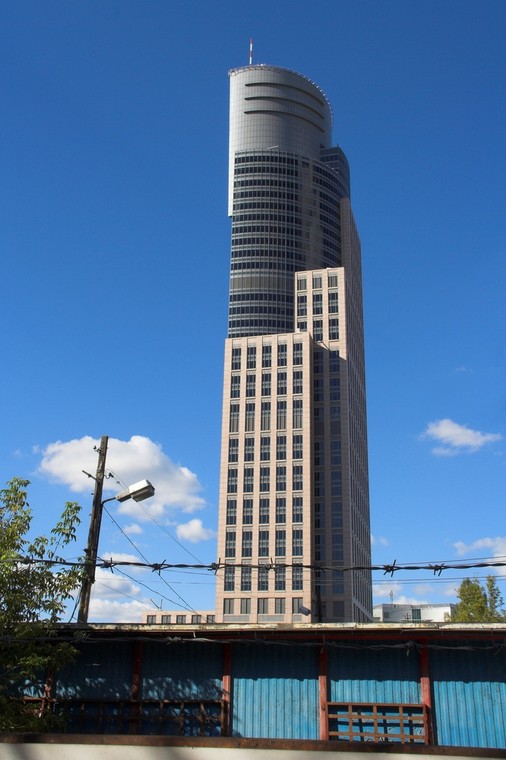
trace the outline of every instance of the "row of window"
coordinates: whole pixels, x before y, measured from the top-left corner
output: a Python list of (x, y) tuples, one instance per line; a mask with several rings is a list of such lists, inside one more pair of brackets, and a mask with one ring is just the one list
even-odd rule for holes
[[(303, 394), (303, 370), (293, 370), (291, 394)], [(280, 396), (287, 395), (287, 371), (278, 371), (277, 376), (276, 395)], [(271, 373), (263, 373), (261, 377), (261, 396), (270, 396), (272, 389), (272, 377)], [(254, 397), (256, 394), (256, 374), (246, 374), (245, 393), (246, 397)], [(240, 398), (241, 378), (240, 374), (233, 374), (231, 378), (231, 383), (230, 398)]]
[[(287, 435), (276, 435), (275, 446), (275, 456), (277, 461), (282, 461), (287, 459)], [(292, 437), (292, 460), (299, 460), (303, 458), (303, 438), (302, 434), (294, 434)], [(244, 440), (243, 461), (248, 462), (255, 462), (255, 439), (247, 436)], [(260, 461), (270, 461), (271, 457), (271, 440), (270, 436), (262, 436), (260, 439)], [(237, 463), (239, 460), (239, 438), (230, 438), (229, 445), (228, 459), (229, 463)]]
[[(267, 524), (271, 522), (271, 505), (269, 497), (260, 497), (257, 506), (258, 510), (256, 516), (259, 524)], [(274, 518), (276, 523), (281, 524), (286, 523), (287, 511), (286, 497), (280, 496), (275, 497), (275, 507)], [(253, 524), (254, 514), (254, 505), (252, 497), (245, 497), (242, 502), (242, 525)], [(292, 496), (292, 523), (303, 523), (303, 496)], [(226, 525), (236, 525), (238, 516), (238, 504), (236, 498), (228, 498), (226, 510)]]
[[(314, 341), (319, 342), (323, 341), (323, 320), (313, 320), (312, 325), (312, 336)], [(329, 331), (328, 340), (339, 340), (339, 322), (337, 318), (329, 318)], [(307, 320), (298, 319), (297, 323), (297, 327), (300, 332), (306, 332), (308, 328)]]
[[(287, 490), (287, 467), (283, 465), (277, 465), (275, 475), (275, 491), (282, 492)], [(266, 493), (271, 490), (271, 471), (269, 466), (263, 467), (261, 466), (259, 472), (259, 492)], [(245, 466), (243, 473), (242, 493), (253, 493), (254, 487), (254, 467)], [(292, 467), (292, 491), (303, 491), (303, 465), (294, 464)], [(227, 494), (238, 494), (238, 468), (232, 467), (228, 469), (227, 488)]]
[[(249, 566), (243, 566), (240, 570), (240, 574), (238, 582), (236, 582), (236, 568), (225, 565), (224, 576), (224, 592), (235, 592), (237, 585), (242, 592), (251, 592), (253, 583), (253, 569), (257, 577), (256, 590), (262, 592), (269, 591), (269, 581), (273, 582), (274, 591), (284, 591), (290, 587), (292, 591), (299, 591), (303, 590), (303, 570), (302, 566), (293, 565), (290, 569), (283, 565), (275, 565), (270, 567), (266, 566), (261, 566), (258, 568), (253, 568)], [(288, 571), (288, 582), (287, 579), (287, 569)]]
[[(338, 287), (338, 274), (334, 272), (327, 273), (327, 283), (329, 288), (334, 288)], [(323, 279), (323, 274), (314, 274), (312, 277), (312, 286), (313, 290), (322, 289)], [(297, 278), (297, 291), (303, 291), (307, 290), (307, 275), (302, 275)]]
[[(301, 429), (303, 426), (303, 399), (294, 398), (292, 402), (292, 423), (293, 429)], [(287, 426), (287, 400), (282, 400), (278, 399), (276, 403), (276, 426), (278, 430), (286, 430)], [(255, 428), (256, 403), (252, 402), (247, 402), (245, 406), (244, 428), (246, 432), (253, 432)], [(260, 429), (264, 431), (271, 429), (271, 402), (261, 402), (260, 409)], [(239, 432), (240, 413), (240, 407), (239, 403), (231, 403), (229, 417), (229, 433), (235, 433)]]
[[(313, 312), (314, 316), (323, 315), (323, 293), (319, 292), (313, 294), (312, 300)], [(307, 295), (304, 293), (297, 293), (297, 316), (307, 316)], [(328, 313), (333, 314), (338, 313), (338, 291), (330, 291), (328, 294)]]
[[(257, 599), (257, 614), (285, 614), (287, 610), (287, 601), (285, 597), (279, 597), (272, 599), (264, 598)], [(251, 598), (238, 599), (229, 598), (223, 600), (223, 615), (229, 615), (237, 614), (246, 615), (251, 614), (252, 609)], [(291, 610), (292, 614), (300, 614), (300, 609), (303, 605), (303, 597), (291, 598)], [(239, 603), (236, 606), (235, 602)]]
[(173, 623), (177, 625), (190, 623), (193, 624), (215, 624), (215, 614), (207, 614), (204, 621), (204, 616), (199, 614), (193, 614), (189, 616), (182, 614), (171, 615), (171, 614), (162, 613), (159, 617), (155, 614), (148, 614), (146, 617), (146, 623), (151, 625), (159, 623), (159, 624), (166, 625)]
[[(256, 369), (257, 365), (257, 346), (247, 346), (246, 355), (246, 369)], [(238, 371), (241, 369), (242, 357), (243, 352), (241, 347), (232, 347), (231, 366), (232, 371)], [(280, 343), (277, 347), (277, 366), (282, 367), (287, 366), (288, 348), (288, 344), (284, 343)], [(267, 344), (262, 346), (262, 357), (261, 355), (262, 368), (268, 368), (272, 366), (272, 345)], [(303, 346), (302, 342), (297, 342), (293, 344), (293, 365), (301, 365), (303, 357)]]
[[(279, 557), (286, 556), (287, 533), (286, 529), (276, 529), (274, 532), (274, 556)], [(241, 537), (241, 557), (250, 559), (253, 555), (253, 530), (243, 530)], [(235, 558), (236, 554), (236, 530), (227, 530), (225, 538), (225, 558)], [(303, 556), (303, 530), (298, 528), (292, 530), (292, 556)], [(264, 531), (267, 535), (263, 537), (267, 543), (266, 553), (258, 556), (270, 556), (268, 545), (269, 543), (269, 531)]]

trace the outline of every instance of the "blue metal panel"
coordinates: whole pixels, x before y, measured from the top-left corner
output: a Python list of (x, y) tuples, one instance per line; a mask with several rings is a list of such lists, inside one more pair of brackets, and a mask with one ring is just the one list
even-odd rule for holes
[(232, 664), (233, 677), (232, 696), (233, 709), (232, 720), (232, 735), (245, 737), (301, 739), (319, 739), (318, 714), (318, 648), (285, 647), (272, 645), (237, 645), (233, 647)]
[(106, 700), (121, 699), (129, 699), (131, 691), (132, 673), (133, 644), (128, 642), (116, 642), (112, 647), (110, 642), (104, 641), (83, 646), (77, 660), (58, 674), (56, 685), (56, 696), (71, 699), (102, 699)]
[(409, 703), (416, 704), (421, 702), (421, 695), (418, 651), (404, 648), (387, 648), (377, 649), (379, 644), (375, 643), (376, 649), (371, 649), (366, 641), (355, 648), (329, 648), (328, 670), (330, 686), (330, 694), (329, 701), (367, 703)]
[(488, 651), (478, 644), (470, 647), (468, 641), (463, 650), (430, 650), (430, 668), (434, 699), (434, 711), (437, 721), (437, 741), (440, 745), (497, 748), (506, 748), (506, 659), (504, 651)]
[(141, 699), (222, 699), (223, 646), (219, 644), (208, 644), (198, 643), (192, 644), (191, 640), (184, 643), (144, 643), (141, 678)]

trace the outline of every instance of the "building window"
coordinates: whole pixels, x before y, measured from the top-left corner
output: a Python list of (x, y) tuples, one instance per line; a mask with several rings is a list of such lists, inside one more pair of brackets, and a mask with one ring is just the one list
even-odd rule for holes
[(323, 321), (314, 319), (313, 322), (313, 339), (318, 342), (323, 341)]
[(240, 398), (240, 379), (241, 381), (240, 375), (232, 375), (231, 380), (231, 390), (230, 394), (231, 398)]
[(228, 459), (229, 463), (238, 463), (238, 439), (232, 437), (229, 441), (229, 450)]
[(343, 538), (342, 534), (338, 533), (332, 533), (332, 561), (339, 562), (343, 562)]
[(340, 368), (339, 363), (340, 360), (339, 351), (329, 351), (329, 369), (330, 373), (338, 373)]
[(307, 315), (307, 297), (304, 293), (303, 295), (297, 295), (297, 314), (299, 317)]
[(243, 566), (241, 569), (241, 591), (251, 591), (252, 568), (249, 566)]
[(277, 429), (282, 430), (286, 429), (286, 420), (287, 404), (286, 400), (277, 400)]
[(201, 624), (202, 620), (201, 615), (197, 614), (195, 614), (191, 616), (191, 623), (194, 624)]
[(259, 540), (258, 555), (261, 557), (269, 557), (269, 530), (259, 530)]
[(338, 529), (343, 527), (343, 512), (342, 503), (339, 501), (332, 501), (331, 506), (331, 523), (333, 530), (334, 528)]
[(247, 351), (247, 369), (255, 369), (256, 367), (256, 347), (254, 346), (248, 346)]
[(325, 476), (324, 472), (316, 470), (313, 475), (314, 481), (314, 498), (325, 498)]
[(331, 465), (336, 466), (341, 465), (341, 442), (338, 440), (331, 440)]
[(235, 525), (237, 516), (237, 503), (236, 499), (227, 499), (226, 516), (226, 525)]
[(302, 496), (294, 496), (292, 504), (292, 523), (299, 523), (303, 522), (303, 500)]
[(328, 284), (329, 288), (332, 287), (338, 287), (338, 275), (334, 273), (329, 273), (328, 276)]
[(262, 377), (261, 396), (271, 396), (271, 373), (263, 373)]
[(293, 443), (292, 457), (295, 461), (303, 458), (303, 436), (300, 434), (294, 434), (292, 443)]
[(335, 595), (344, 594), (344, 576), (343, 571), (333, 570), (332, 573), (332, 593)]
[(261, 402), (261, 430), (265, 431), (270, 429), (271, 402)]
[(285, 614), (286, 605), (286, 601), (284, 597), (282, 598), (275, 598), (275, 614)]
[(302, 556), (303, 552), (303, 533), (302, 529), (294, 529), (292, 532), (292, 556)]
[(252, 530), (243, 530), (242, 535), (242, 557), (252, 557)]
[(259, 503), (259, 524), (268, 524), (269, 522), (270, 503), (268, 498), (260, 498)]
[(293, 373), (293, 394), (301, 394), (303, 391), (303, 374), (302, 370), (295, 370)]
[(243, 509), (242, 520), (243, 524), (247, 525), (248, 524), (252, 524), (253, 520), (253, 499), (249, 498), (245, 498), (243, 501)]
[(236, 535), (235, 531), (226, 531), (225, 548), (225, 558), (234, 558), (236, 553)]
[(262, 436), (260, 444), (260, 461), (270, 461), (270, 436)]
[(412, 621), (415, 622), (421, 622), (422, 619), (421, 614), (421, 608), (412, 608)]
[(246, 397), (254, 397), (256, 390), (256, 376), (253, 374), (248, 374), (246, 377)]
[(241, 369), (241, 348), (239, 347), (237, 348), (232, 348), (232, 356), (231, 367), (232, 371)]
[(206, 617), (206, 623), (209, 624), (214, 624), (215, 622), (215, 615), (213, 614), (208, 614)]
[(146, 619), (146, 623), (149, 624), (156, 624), (156, 615), (147, 615)]
[(298, 277), (297, 280), (297, 290), (302, 291), (307, 289), (307, 281), (306, 277)]
[(292, 613), (295, 614), (301, 614), (300, 609), (303, 605), (303, 598), (301, 597), (293, 597), (292, 600)]
[(313, 394), (313, 399), (315, 403), (322, 402), (323, 400), (323, 379), (319, 378), (314, 378), (313, 385), (314, 389)]
[(271, 367), (272, 357), (272, 345), (264, 345), (262, 348), (262, 367), (265, 368)]
[(340, 381), (339, 377), (330, 377), (330, 401), (340, 401)]
[(293, 365), (302, 365), (303, 361), (303, 345), (300, 341), (293, 344)]
[(179, 614), (177, 615), (176, 616), (176, 624), (178, 624), (182, 625), (186, 624), (186, 615)]
[(276, 491), (286, 491), (286, 466), (277, 465), (276, 470)]
[(339, 322), (338, 318), (329, 318), (329, 340), (339, 340)]
[(287, 371), (278, 371), (277, 376), (277, 394), (278, 396), (282, 395), (286, 395), (287, 391)]
[(282, 566), (276, 565), (274, 569), (274, 578), (275, 578), (274, 582), (276, 591), (285, 591), (286, 587), (286, 567)]
[(313, 293), (313, 315), (323, 315), (323, 298), (322, 293)]
[(257, 610), (258, 614), (268, 614), (268, 606), (269, 599), (267, 598), (259, 598), (257, 601)]
[(294, 565), (292, 569), (292, 590), (296, 591), (297, 590), (303, 590), (303, 570), (302, 566)]
[(230, 566), (225, 566), (224, 573), (224, 591), (233, 592), (235, 589), (235, 568)]
[(244, 441), (244, 462), (250, 462), (254, 461), (254, 437), (246, 437)]
[(285, 366), (287, 365), (287, 344), (279, 344), (278, 346), (277, 363), (278, 367)]
[(245, 467), (244, 469), (243, 488), (243, 492), (248, 493), (252, 493), (253, 491), (254, 470), (253, 467)]
[(228, 598), (223, 600), (223, 613), (226, 615), (230, 615), (234, 614), (234, 601), (236, 601), (232, 598)]
[(254, 431), (255, 406), (254, 403), (246, 403), (245, 429), (248, 433)]
[(338, 313), (338, 292), (329, 292), (328, 297), (328, 310), (330, 314)]
[(293, 465), (293, 490), (296, 491), (303, 490), (303, 465)]
[(240, 600), (240, 613), (243, 615), (249, 615), (251, 610), (251, 599), (249, 598), (244, 598)]
[(276, 497), (276, 523), (282, 524), (286, 522), (286, 497)]
[(260, 467), (260, 492), (264, 493), (270, 490), (270, 467)]
[(280, 530), (276, 530), (275, 537), (275, 556), (286, 556), (286, 530), (282, 529), (278, 529)]
[(162, 614), (161, 619), (161, 623), (166, 625), (171, 623), (171, 615), (169, 614)]
[(302, 428), (303, 424), (303, 399), (293, 399), (293, 428), (298, 429)]
[(239, 423), (239, 404), (234, 403), (230, 405), (229, 431), (229, 432), (234, 433), (238, 433)]
[(268, 567), (261, 565), (258, 568), (258, 579), (257, 581), (258, 591), (268, 591)]
[(323, 353), (322, 350), (315, 350), (313, 354), (313, 375), (319, 375), (323, 373), (324, 363)]
[(322, 287), (322, 279), (321, 275), (313, 275), (313, 289), (321, 289)]
[(230, 468), (228, 471), (228, 480), (227, 489), (228, 493), (237, 493), (237, 468)]
[(276, 443), (276, 458), (278, 461), (282, 461), (286, 460), (286, 435), (278, 435)]

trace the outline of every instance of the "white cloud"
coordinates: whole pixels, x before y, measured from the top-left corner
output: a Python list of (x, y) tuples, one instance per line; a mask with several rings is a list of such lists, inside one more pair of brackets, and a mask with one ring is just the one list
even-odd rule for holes
[[(482, 556), (483, 552), (501, 562), (506, 562), (506, 536), (498, 536), (494, 537), (486, 537), (478, 539), (468, 545), (461, 541), (455, 542), (453, 545), (457, 552), (458, 556), (461, 557), (478, 553)], [(490, 574), (497, 574), (502, 576), (506, 576), (506, 566), (500, 567), (492, 567), (483, 569)]]
[(112, 599), (103, 598), (103, 594), (100, 598), (91, 598), (90, 607), (89, 619), (96, 622), (103, 622), (112, 623), (119, 622), (123, 623), (134, 622), (140, 622), (142, 617), (142, 613), (153, 607), (152, 603), (133, 600), (122, 602)]
[(421, 438), (430, 438), (444, 445), (433, 448), (431, 452), (437, 456), (453, 456), (462, 452), (471, 453), (477, 451), (487, 444), (502, 439), (502, 435), (495, 433), (484, 433), (470, 428), (455, 422), (449, 419), (442, 419), (429, 423), (425, 431), (421, 434)]
[[(201, 509), (206, 505), (200, 494), (202, 488), (196, 475), (186, 467), (176, 464), (165, 455), (160, 445), (143, 436), (132, 436), (129, 441), (109, 438), (105, 472), (113, 472), (116, 477), (121, 479), (121, 486), (113, 478), (104, 480), (104, 495), (117, 492), (127, 485), (146, 478), (152, 482), (156, 490), (155, 496), (140, 505), (130, 499), (119, 506), (118, 511), (131, 516), (140, 521), (149, 520), (146, 510), (156, 518), (177, 510), (188, 513)], [(95, 448), (101, 442), (88, 436), (65, 442), (57, 441), (43, 448), (41, 462), (38, 469), (39, 474), (53, 481), (67, 485), (75, 493), (85, 493), (93, 490), (93, 481), (83, 471), (94, 475), (97, 464), (97, 454)]]
[(371, 535), (371, 545), (376, 546), (385, 546), (385, 547), (390, 545), (388, 539), (385, 539), (387, 538), (381, 536)]
[(123, 527), (123, 531), (128, 535), (139, 535), (143, 533), (143, 529), (139, 525), (135, 523), (131, 523)]
[(211, 539), (215, 537), (216, 533), (212, 530), (204, 527), (201, 520), (194, 518), (187, 523), (178, 525), (176, 530), (177, 538), (187, 540), (192, 543), (196, 543), (202, 541)]

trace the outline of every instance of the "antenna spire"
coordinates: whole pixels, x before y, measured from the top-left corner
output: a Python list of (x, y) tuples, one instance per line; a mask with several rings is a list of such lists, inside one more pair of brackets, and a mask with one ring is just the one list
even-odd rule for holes
[(250, 38), (249, 49), (249, 65), (252, 65), (253, 61), (253, 38)]

